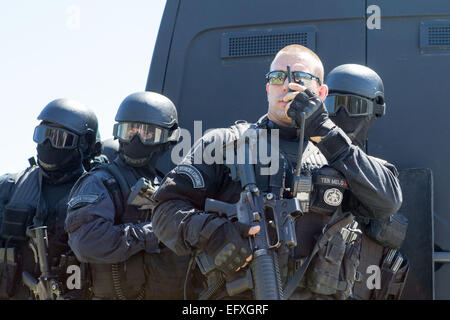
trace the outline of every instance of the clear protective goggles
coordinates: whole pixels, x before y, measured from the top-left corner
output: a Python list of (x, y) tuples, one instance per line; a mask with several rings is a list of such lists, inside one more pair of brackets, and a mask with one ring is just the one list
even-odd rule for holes
[(136, 122), (119, 122), (114, 125), (113, 136), (124, 142), (130, 142), (133, 137), (137, 134), (144, 145), (150, 145), (164, 143), (168, 141), (169, 134), (169, 130), (165, 128), (160, 127), (153, 124), (142, 123)]
[(45, 124), (41, 124), (36, 127), (34, 131), (33, 138), (34, 142), (40, 144), (44, 143), (47, 138), (54, 148), (63, 149), (75, 149), (78, 145), (78, 141), (79, 137), (74, 133), (68, 130), (63, 128), (50, 126)]
[(347, 94), (331, 94), (327, 96), (324, 102), (329, 114), (334, 115), (343, 107), (348, 116), (353, 117), (362, 116), (366, 116), (374, 114), (380, 116), (384, 114), (384, 105), (379, 105), (375, 103), (371, 100), (359, 96)]

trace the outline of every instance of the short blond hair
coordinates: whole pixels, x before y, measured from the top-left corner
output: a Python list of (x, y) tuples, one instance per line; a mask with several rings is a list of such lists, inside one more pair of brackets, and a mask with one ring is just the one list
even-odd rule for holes
[(320, 59), (315, 52), (314, 52), (308, 48), (298, 44), (292, 44), (286, 46), (277, 52), (272, 62), (273, 63), (278, 56), (284, 53), (294, 53), (307, 54), (311, 56), (311, 58), (317, 62), (315, 66), (314, 67), (315, 74), (314, 75), (318, 77), (320, 80), (322, 84), (324, 80), (324, 69), (322, 61)]

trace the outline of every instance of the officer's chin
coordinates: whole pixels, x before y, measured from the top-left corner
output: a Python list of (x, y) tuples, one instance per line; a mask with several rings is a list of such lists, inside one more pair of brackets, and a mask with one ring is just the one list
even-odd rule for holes
[(151, 153), (149, 156), (142, 158), (134, 158), (127, 155), (123, 153), (121, 153), (122, 158), (125, 162), (126, 163), (131, 166), (134, 167), (138, 168), (143, 167), (149, 164), (151, 160)]
[(285, 114), (284, 115), (281, 120), (282, 123), (279, 123), (279, 125), (290, 128), (294, 127), (294, 123), (292, 119)]
[(286, 115), (286, 111), (283, 109), (282, 111), (281, 109), (277, 111), (276, 114), (272, 114), (269, 112), (268, 116), (269, 120), (270, 120), (279, 125), (283, 127), (293, 127), (292, 119), (290, 118)]
[(39, 159), (38, 158), (38, 163), (40, 167), (47, 171), (56, 171), (59, 167), (59, 165), (57, 164), (50, 164), (43, 161)]

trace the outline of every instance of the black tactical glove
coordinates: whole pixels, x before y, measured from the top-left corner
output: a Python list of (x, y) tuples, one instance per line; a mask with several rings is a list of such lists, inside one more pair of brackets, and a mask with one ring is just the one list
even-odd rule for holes
[(249, 242), (246, 238), (251, 227), (251, 226), (238, 222), (230, 222), (228, 221), (219, 227), (211, 236), (205, 246), (204, 250), (212, 259), (216, 267), (225, 274), (225, 278), (229, 279), (234, 277), (236, 269), (240, 267), (246, 263), (246, 258), (251, 255), (251, 251)]
[(151, 222), (145, 222), (138, 224), (137, 227), (132, 230), (132, 235), (138, 239), (143, 240), (145, 244), (145, 251), (148, 253), (155, 253), (159, 252), (159, 241), (155, 234), (154, 233)]
[(335, 125), (329, 118), (328, 113), (321, 99), (307, 88), (304, 92), (299, 92), (291, 103), (287, 113), (288, 116), (295, 121), (297, 127), (300, 127), (301, 122), (300, 119), (300, 113), (305, 112), (305, 138), (309, 139), (311, 137), (320, 136), (322, 137), (328, 134), (328, 133)]

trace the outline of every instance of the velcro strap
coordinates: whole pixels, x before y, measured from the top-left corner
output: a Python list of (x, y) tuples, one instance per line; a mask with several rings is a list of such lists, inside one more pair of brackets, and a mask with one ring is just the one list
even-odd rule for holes
[(317, 145), (317, 146), (321, 152), (330, 163), (337, 159), (339, 155), (348, 150), (352, 143), (349, 137), (345, 134), (343, 130), (337, 127), (329, 132), (329, 134), (324, 137)]
[(205, 239), (208, 240), (215, 231), (221, 226), (228, 221), (225, 219), (216, 218), (218, 219), (214, 219), (207, 223), (200, 233), (200, 237)]

